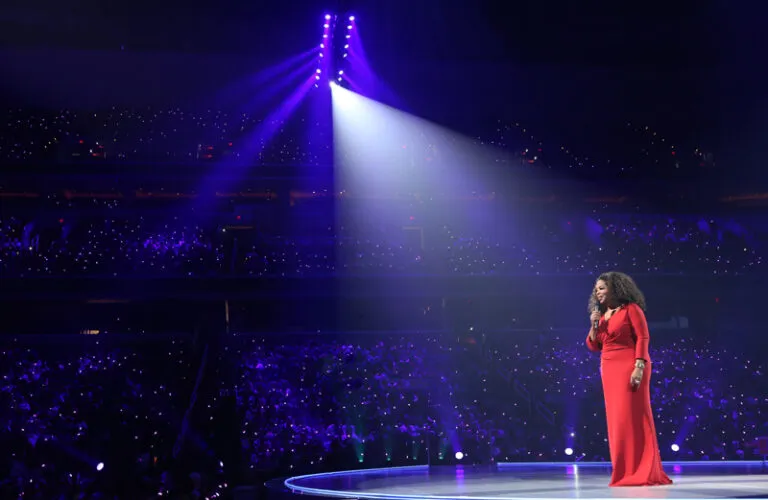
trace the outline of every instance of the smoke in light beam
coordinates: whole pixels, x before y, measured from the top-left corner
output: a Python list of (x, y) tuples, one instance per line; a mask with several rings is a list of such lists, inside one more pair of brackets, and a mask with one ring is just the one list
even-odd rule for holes
[(282, 78), (280, 84), (276, 84), (269, 87), (265, 87), (253, 89), (251, 100), (241, 109), (246, 112), (254, 112), (260, 104), (273, 102), (278, 95), (288, 87), (293, 84), (301, 77), (308, 74), (314, 66), (314, 62), (310, 60), (298, 67)]
[(285, 75), (298, 67), (303, 68), (310, 62), (314, 60), (313, 57), (316, 52), (314, 47), (303, 52), (290, 57), (283, 61), (257, 73), (246, 76), (227, 85), (217, 93), (216, 100), (219, 106), (225, 107), (231, 103), (235, 103), (239, 101), (248, 101), (256, 94), (263, 92), (264, 88), (278, 78), (281, 83), (292, 76), (290, 74), (286, 77)]
[(296, 90), (289, 95), (280, 106), (267, 116), (255, 130), (240, 140), (242, 145), (238, 150), (238, 157), (228, 159), (221, 162), (203, 180), (204, 189), (197, 190), (202, 194), (197, 200), (198, 207), (205, 209), (207, 204), (212, 202), (216, 192), (223, 192), (228, 191), (239, 182), (247, 169), (258, 168), (260, 154), (268, 147), (276, 132), (290, 117), (308, 93), (315, 81), (313, 73), (309, 78), (305, 79)]
[(253, 165), (257, 160), (259, 155), (269, 143), (278, 129), (291, 115), (306, 95), (315, 80), (313, 74), (307, 79), (276, 109), (268, 116), (264, 120), (260, 126), (251, 134), (243, 139), (244, 144), (243, 148), (240, 152), (238, 164), (246, 166)]
[(376, 74), (369, 62), (364, 49), (363, 37), (359, 27), (355, 23), (355, 34), (345, 42), (348, 54), (347, 63), (350, 73), (346, 78), (353, 90), (381, 102), (388, 103), (399, 109), (407, 109), (405, 102), (394, 91), (391, 87)]
[(499, 178), (493, 168), (505, 154), (497, 149), (487, 146), (438, 125), (375, 101), (331, 83), (333, 115), (335, 168), (338, 188), (377, 195), (428, 190), (445, 193), (490, 192)]

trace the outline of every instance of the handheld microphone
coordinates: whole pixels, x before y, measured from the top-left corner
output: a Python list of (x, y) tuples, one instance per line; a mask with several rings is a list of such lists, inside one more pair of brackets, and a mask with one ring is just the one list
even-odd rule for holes
[[(594, 321), (593, 326), (596, 332), (597, 328), (598, 330), (599, 323), (599, 319)], [(599, 313), (600, 311), (600, 307), (597, 303), (594, 308), (594, 311)]]

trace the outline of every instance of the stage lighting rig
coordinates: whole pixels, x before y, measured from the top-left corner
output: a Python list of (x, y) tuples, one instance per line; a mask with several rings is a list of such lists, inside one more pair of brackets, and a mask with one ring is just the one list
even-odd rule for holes
[(350, 45), (356, 32), (355, 15), (341, 17), (331, 14), (324, 14), (323, 19), (323, 33), (321, 42), (318, 49), (318, 64), (315, 77), (315, 87), (320, 87), (320, 83), (325, 79), (338, 85), (345, 86), (347, 82), (346, 75), (349, 69)]
[(355, 16), (350, 15), (339, 21), (335, 34), (336, 39), (335, 48), (335, 60), (334, 77), (337, 84), (346, 87), (348, 82), (347, 81), (346, 73), (350, 70), (350, 45), (354, 36), (356, 36), (356, 31)]
[(331, 70), (333, 63), (332, 49), (333, 41), (333, 34), (336, 23), (336, 16), (329, 14), (324, 14), (322, 21), (322, 37), (321, 42), (318, 48), (318, 64), (315, 77), (316, 80), (315, 87), (319, 87), (319, 83), (324, 76), (331, 74)]

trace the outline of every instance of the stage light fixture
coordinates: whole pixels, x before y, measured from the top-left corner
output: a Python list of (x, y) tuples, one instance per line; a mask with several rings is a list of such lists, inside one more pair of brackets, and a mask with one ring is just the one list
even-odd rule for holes
[(355, 16), (350, 16), (349, 19), (350, 22), (353, 22), (355, 20)]
[(456, 460), (461, 460), (465, 457), (464, 456), (463, 452), (459, 451), (455, 453), (455, 456)]
[[(329, 36), (331, 25), (331, 14), (324, 14), (322, 41), (319, 46), (320, 50), (318, 54), (318, 67), (316, 70), (316, 80), (320, 79), (319, 75), (323, 72), (321, 68), (326, 64), (327, 59), (325, 53), (328, 49), (330, 47)], [(314, 87), (318, 87), (317, 82)]]
[(103, 462), (99, 462), (96, 466), (96, 470), (98, 471), (102, 471), (104, 468), (104, 464)]
[(678, 452), (680, 448), (678, 444), (675, 443), (671, 445), (671, 447), (672, 451), (677, 452)]
[(573, 455), (574, 452), (572, 448), (569, 447), (564, 450), (565, 454), (569, 456)]

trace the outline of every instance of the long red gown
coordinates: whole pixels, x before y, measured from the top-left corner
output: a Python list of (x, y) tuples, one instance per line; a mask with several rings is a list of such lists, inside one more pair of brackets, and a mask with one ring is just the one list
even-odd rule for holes
[[(609, 486), (646, 486), (672, 484), (671, 480), (664, 472), (661, 461), (650, 399), (651, 362), (648, 350), (649, 336), (646, 318), (641, 308), (634, 303), (621, 308), (607, 320), (600, 320), (594, 342), (587, 337), (587, 345), (590, 350), (601, 351), (601, 375), (606, 409), (608, 440), (613, 471)], [(631, 388), (630, 379), (636, 359), (644, 359), (646, 363), (641, 383), (637, 389)]]

